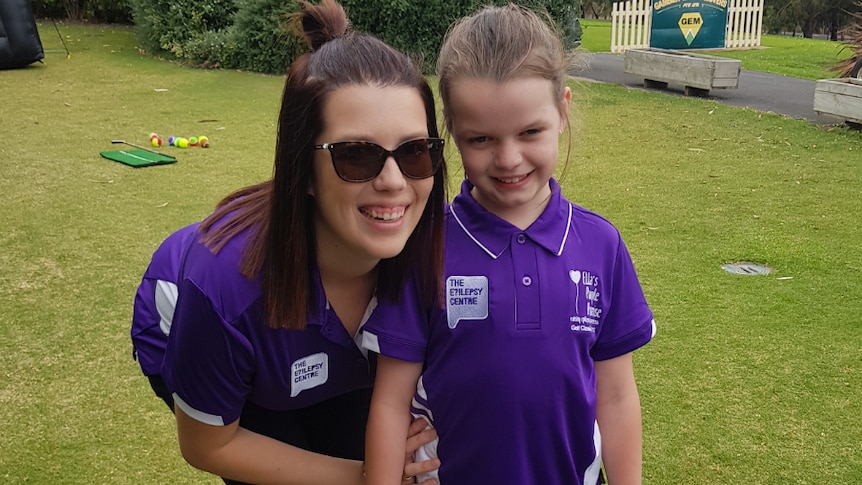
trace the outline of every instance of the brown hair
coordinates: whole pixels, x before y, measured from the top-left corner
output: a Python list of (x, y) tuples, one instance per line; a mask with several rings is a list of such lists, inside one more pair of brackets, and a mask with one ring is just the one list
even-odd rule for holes
[(462, 78), (484, 79), (499, 83), (525, 76), (539, 76), (552, 82), (556, 100), (562, 98), (566, 85), (567, 73), (573, 65), (573, 58), (564, 49), (559, 30), (548, 16), (544, 19), (529, 9), (512, 4), (504, 6), (486, 6), (475, 13), (454, 23), (445, 35), (438, 58), (437, 71), (439, 78), (439, 89), (443, 103), (445, 124), (450, 134), (452, 129), (451, 110), (447, 109), (451, 102), (451, 87), (453, 82)]
[[(313, 220), (314, 200), (307, 192), (311, 182), (314, 141), (323, 128), (322, 107), (327, 95), (338, 88), (352, 85), (405, 86), (417, 89), (424, 103), (429, 137), (439, 137), (433, 94), (418, 66), (407, 56), (374, 37), (349, 30), (347, 17), (341, 6), (333, 0), (324, 0), (317, 6), (304, 2), (302, 11), (293, 16), (292, 25), (305, 40), (311, 52), (301, 55), (290, 65), (284, 88), (279, 119), (273, 180), (234, 192), (220, 202), (216, 210), (201, 226), (205, 243), (216, 253), (232, 238), (247, 229), (251, 231), (239, 270), (249, 279), (260, 278), (267, 324), (274, 328), (302, 329), (309, 314), (316, 311), (313, 279), (316, 265), (316, 239)], [(399, 255), (381, 261), (378, 267), (377, 297), (397, 302), (408, 279), (415, 279), (419, 290), (427, 305), (439, 303), (441, 289), (443, 242), (443, 215), (446, 199), (446, 169), (445, 162), (434, 176), (432, 192), (418, 224)]]

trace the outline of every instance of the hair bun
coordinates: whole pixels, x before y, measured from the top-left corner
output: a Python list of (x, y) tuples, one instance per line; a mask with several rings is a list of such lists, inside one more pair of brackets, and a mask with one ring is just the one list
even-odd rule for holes
[(346, 14), (342, 6), (333, 0), (323, 0), (317, 5), (313, 5), (307, 2), (303, 2), (303, 8), (296, 18), (301, 34), (312, 51), (317, 51), (321, 46), (330, 41), (346, 34), (349, 24)]

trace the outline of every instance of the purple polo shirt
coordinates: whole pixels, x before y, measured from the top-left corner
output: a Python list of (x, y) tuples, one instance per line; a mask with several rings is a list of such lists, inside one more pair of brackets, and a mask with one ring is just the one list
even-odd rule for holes
[(199, 223), (195, 223), (177, 230), (165, 239), (153, 254), (152, 258), (135, 295), (131, 331), (131, 337), (133, 345), (133, 355), (138, 361), (144, 374), (148, 376), (160, 373), (169, 333), (172, 323), (177, 294), (177, 279), (182, 258), (186, 248), (196, 237)]
[(402, 360), (426, 363), (413, 403), (413, 414), (426, 416), (438, 432), (439, 440), (419, 454), (434, 456), (434, 447), (443, 464), (437, 477), (440, 485), (488, 483), (596, 485), (600, 464), (600, 435), (596, 422), (595, 361), (618, 357), (645, 345), (654, 335), (654, 323), (629, 255), (617, 230), (607, 220), (565, 200), (556, 181), (551, 179), (552, 197), (545, 211), (525, 232), (483, 209), (469, 193), (472, 186), (466, 180), (446, 215), (445, 309), (433, 313), (429, 323), (420, 312), (400, 319), (381, 318), (366, 325), (363, 343), (368, 349)]
[[(316, 314), (310, 315), (303, 330), (271, 329), (263, 320), (262, 295), (259, 282), (246, 279), (239, 271), (240, 260), (248, 235), (247, 231), (234, 238), (216, 255), (199, 242), (189, 248), (179, 284), (179, 294), (173, 328), (169, 336), (163, 374), (177, 404), (191, 417), (210, 425), (226, 425), (238, 419), (247, 400), (267, 410), (286, 411), (306, 407), (348, 392), (370, 387), (372, 380), (368, 362), (363, 351), (346, 330), (327, 302), (320, 281), (316, 278)], [(374, 308), (377, 300), (372, 300), (366, 315)]]

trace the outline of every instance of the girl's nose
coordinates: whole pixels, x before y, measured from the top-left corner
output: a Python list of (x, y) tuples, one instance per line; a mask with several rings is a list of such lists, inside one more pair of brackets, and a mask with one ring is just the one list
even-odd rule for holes
[(509, 169), (513, 168), (520, 164), (522, 158), (516, 142), (503, 140), (498, 145), (495, 154), (495, 164), (499, 167), (497, 168)]

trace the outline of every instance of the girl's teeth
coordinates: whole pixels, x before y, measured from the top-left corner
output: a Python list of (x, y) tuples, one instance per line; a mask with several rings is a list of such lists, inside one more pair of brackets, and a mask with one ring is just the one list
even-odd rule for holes
[(512, 178), (498, 178), (498, 180), (504, 183), (510, 184), (512, 183), (516, 183), (522, 180), (523, 180), (524, 177), (516, 177)]

